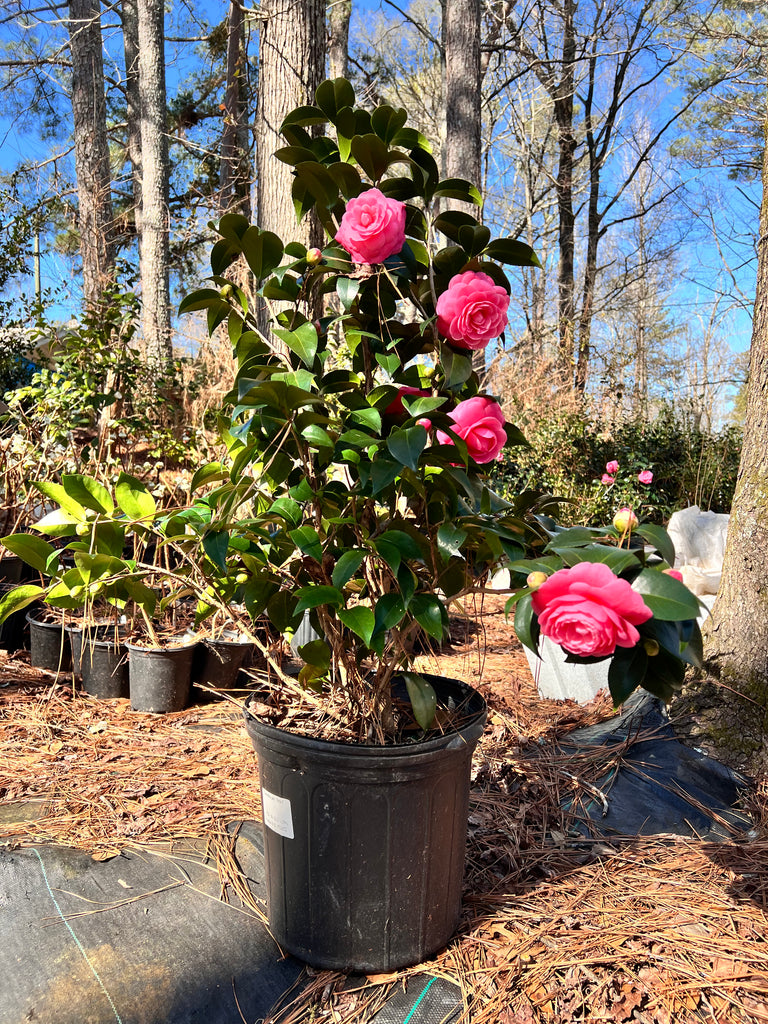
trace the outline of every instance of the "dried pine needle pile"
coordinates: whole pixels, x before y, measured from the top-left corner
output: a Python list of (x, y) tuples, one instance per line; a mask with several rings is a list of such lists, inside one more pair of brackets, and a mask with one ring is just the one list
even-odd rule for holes
[[(610, 747), (566, 752), (557, 743), (570, 729), (602, 720), (613, 712), (606, 698), (585, 707), (540, 700), (507, 623), (493, 606), (483, 619), (484, 651), (471, 635), (437, 658), (425, 657), (424, 666), (482, 685), (492, 707), (487, 732), (478, 750), (471, 802), (464, 909), (459, 933), (451, 945), (430, 963), (385, 977), (350, 982), (342, 973), (309, 971), (275, 1009), (267, 1024), (365, 1024), (395, 988), (424, 971), (459, 984), (464, 1002), (462, 1021), (484, 1024), (556, 1022), (768, 1022), (768, 784), (759, 785), (752, 804), (757, 837), (720, 844), (663, 837), (584, 838), (573, 831), (574, 818), (560, 806), (567, 796), (578, 814), (580, 803), (603, 799), (596, 783), (624, 752)], [(229, 821), (259, 817), (256, 761), (235, 709), (225, 704), (202, 705), (174, 715), (152, 716), (131, 712), (126, 701), (98, 702), (72, 692), (71, 684), (52, 684), (17, 662), (0, 666), (0, 838), (11, 844), (64, 843), (104, 857), (127, 845), (191, 839), (205, 840), (221, 860), (220, 873), (229, 880), (237, 869), (222, 830)], [(248, 904), (247, 888), (236, 890)]]

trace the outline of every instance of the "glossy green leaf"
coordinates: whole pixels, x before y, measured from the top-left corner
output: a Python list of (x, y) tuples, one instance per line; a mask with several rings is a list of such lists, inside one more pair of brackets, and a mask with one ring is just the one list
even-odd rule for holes
[(460, 178), (448, 178), (440, 181), (434, 193), (435, 196), (458, 199), (464, 202), (473, 204), (478, 206), (482, 206), (482, 197), (477, 187), (467, 180)]
[(316, 424), (310, 424), (301, 430), (301, 434), (313, 447), (332, 449), (335, 447), (335, 443), (326, 430)]
[(334, 567), (332, 574), (332, 581), (334, 586), (340, 590), (356, 575), (366, 556), (366, 550), (353, 550), (345, 551), (339, 558)]
[(405, 605), (401, 596), (393, 591), (380, 597), (376, 604), (375, 613), (375, 633), (386, 632), (398, 626), (404, 617), (406, 612)]
[(696, 619), (700, 607), (695, 596), (678, 580), (659, 570), (647, 568), (642, 570), (632, 584), (634, 590), (641, 594), (644, 602), (651, 610), (656, 618), (665, 621)]
[(318, 336), (316, 328), (312, 322), (308, 322), (301, 325), (293, 332), (282, 328), (274, 327), (273, 331), (292, 351), (296, 353), (305, 365), (309, 367), (313, 365), (318, 346)]
[(675, 560), (675, 554), (674, 545), (669, 535), (665, 529), (654, 524), (648, 523), (643, 523), (635, 529), (635, 533), (658, 551), (662, 558), (666, 561), (669, 566), (674, 566)]
[(377, 182), (383, 177), (389, 166), (389, 150), (386, 144), (374, 134), (367, 134), (363, 136), (357, 136), (351, 140), (351, 152), (353, 157), (372, 181)]
[(50, 481), (34, 481), (33, 486), (42, 494), (58, 504), (62, 510), (68, 513), (77, 521), (84, 521), (86, 517), (84, 508), (74, 495), (70, 494), (69, 490), (61, 484)]
[(528, 245), (522, 242), (508, 238), (492, 240), (485, 248), (484, 255), (489, 258), (515, 266), (530, 266), (541, 268), (541, 265), (533, 249)]
[(336, 282), (336, 290), (344, 308), (347, 312), (351, 309), (352, 305), (360, 290), (361, 280), (347, 277), (339, 277)]
[(120, 508), (128, 518), (134, 521), (147, 521), (152, 520), (156, 513), (156, 502), (144, 483), (127, 473), (121, 472), (115, 487), (115, 497)]
[(343, 604), (344, 600), (343, 594), (337, 588), (325, 585), (317, 585), (300, 588), (296, 593), (297, 602), (294, 613), (296, 615), (319, 606), (328, 606), (337, 608)]
[(624, 703), (645, 677), (649, 659), (641, 642), (632, 648), (624, 648), (618, 647), (610, 662), (608, 672), (608, 682), (610, 692), (616, 707)]
[(538, 655), (538, 643), (539, 629), (538, 622), (534, 614), (530, 592), (515, 604), (514, 629), (519, 641)]
[(387, 446), (392, 456), (402, 464), (414, 470), (418, 469), (419, 458), (427, 443), (428, 433), (422, 425), (415, 425), (408, 428), (394, 430), (387, 439)]
[(178, 311), (179, 315), (203, 309), (207, 309), (214, 303), (219, 303), (221, 300), (220, 292), (216, 289), (207, 288), (200, 289), (184, 297), (180, 303)]
[(416, 593), (410, 601), (410, 611), (428, 635), (439, 641), (443, 638), (445, 625), (447, 625), (447, 619), (441, 601), (433, 594)]
[(330, 80), (325, 80), (318, 87), (315, 94), (316, 103), (328, 120), (335, 124), (338, 113), (345, 108), (354, 107), (355, 101), (354, 89), (349, 81), (340, 77)]
[(436, 712), (437, 702), (436, 694), (431, 684), (420, 675), (412, 672), (403, 672), (403, 676), (411, 703), (415, 719), (421, 728), (426, 731), (432, 726)]
[(48, 536), (61, 537), (74, 535), (78, 524), (84, 521), (84, 515), (77, 517), (62, 509), (56, 509), (46, 515), (34, 524), (34, 529)]
[(437, 541), (438, 549), (445, 560), (453, 556), (461, 557), (461, 546), (468, 535), (466, 531), (456, 526), (452, 523), (443, 523), (439, 528), (437, 534)]
[(193, 475), (190, 485), (190, 493), (193, 493), (204, 485), (217, 480), (227, 479), (229, 473), (222, 463), (218, 462), (212, 462), (204, 465), (198, 468)]
[(286, 128), (293, 126), (306, 127), (328, 123), (328, 118), (319, 107), (309, 105), (305, 105), (294, 109), (283, 120), (280, 130), (283, 135), (289, 138)]
[(262, 281), (279, 265), (283, 254), (283, 244), (280, 238), (274, 233), (262, 230), (255, 226), (250, 226), (242, 238), (242, 245), (243, 253), (250, 268), (257, 280)]
[(226, 573), (227, 569), (226, 559), (229, 546), (229, 531), (212, 531), (205, 534), (202, 542), (204, 550), (209, 559), (220, 569), (222, 573)]
[(375, 624), (374, 614), (369, 607), (359, 605), (352, 608), (338, 610), (337, 615), (341, 622), (361, 639), (365, 645), (369, 648)]
[(11, 614), (21, 610), (40, 598), (45, 594), (45, 588), (30, 584), (26, 584), (15, 588), (3, 595), (0, 601), (0, 623), (4, 622)]
[(299, 656), (303, 659), (306, 664), (311, 666), (319, 672), (323, 674), (328, 671), (330, 665), (331, 653), (330, 649), (324, 639), (318, 638), (300, 646), (298, 649)]
[(291, 531), (289, 535), (291, 539), (298, 549), (304, 554), (319, 561), (322, 561), (322, 543), (316, 529), (308, 525), (305, 525)]
[(2, 539), (2, 545), (37, 571), (47, 575), (55, 573), (58, 567), (58, 554), (55, 548), (42, 539), (30, 534), (15, 534)]

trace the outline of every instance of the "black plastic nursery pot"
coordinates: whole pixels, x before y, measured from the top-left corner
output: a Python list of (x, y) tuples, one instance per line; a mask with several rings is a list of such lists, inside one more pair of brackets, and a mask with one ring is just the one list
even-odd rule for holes
[(84, 691), (97, 699), (110, 699), (125, 698), (129, 697), (128, 654), (124, 643), (114, 635), (115, 627), (110, 623), (111, 637), (108, 632), (103, 638), (99, 638), (99, 633), (78, 630), (70, 630), (73, 662), (75, 669), (81, 677)]
[[(0, 649), (11, 651), (19, 650), (23, 645), (25, 613), (22, 609), (10, 615), (0, 626)], [(24, 564), (18, 556), (6, 554), (0, 561), (0, 597), (16, 586), (21, 582)]]
[(131, 708), (136, 711), (155, 713), (167, 713), (181, 710), (188, 706), (191, 684), (192, 665), (197, 641), (189, 643), (161, 648), (150, 648), (129, 643), (125, 645), (129, 653), (129, 685)]
[(471, 757), (485, 725), (486, 701), (465, 683), (428, 676), (443, 707), (462, 707), (462, 723), (457, 730), (419, 742), (386, 747), (334, 743), (295, 735), (260, 721), (245, 710), (245, 724), (258, 756), (263, 810), (269, 927), (280, 946), (315, 967), (383, 973), (418, 963), (447, 945), (459, 921), (467, 828)]
[(193, 681), (203, 686), (221, 690), (231, 689), (236, 686), (240, 669), (252, 657), (254, 646), (251, 642), (225, 636), (217, 638), (206, 638), (198, 646), (193, 667)]
[(70, 671), (72, 667), (72, 658), (69, 637), (62, 621), (45, 621), (28, 614), (26, 618), (30, 632), (30, 664), (35, 667), (55, 672), (62, 671)]

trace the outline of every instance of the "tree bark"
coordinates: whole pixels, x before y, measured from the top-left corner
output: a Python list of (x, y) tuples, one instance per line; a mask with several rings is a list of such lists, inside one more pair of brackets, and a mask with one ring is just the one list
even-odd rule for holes
[[(443, 0), (443, 42), (445, 54), (445, 123), (444, 176), (464, 178), (478, 186), (482, 186), (481, 145), (481, 81), (480, 36), (481, 17), (480, 0)], [(482, 382), (486, 372), (485, 349), (472, 352), (472, 365)], [(453, 200), (450, 208), (462, 210), (481, 220), (481, 210), (474, 205)]]
[(140, 271), (142, 298), (142, 326), (147, 360), (158, 375), (171, 366), (173, 357), (171, 331), (169, 280), (169, 161), (166, 122), (166, 98), (164, 44), (164, 6), (154, 0), (138, 0), (139, 80), (141, 119), (142, 201), (140, 248)]
[(577, 144), (573, 126), (576, 46), (574, 18), (576, 6), (575, 0), (565, 0), (563, 10), (563, 36), (561, 66), (561, 77), (554, 96), (554, 116), (558, 132), (559, 158), (556, 187), (558, 205), (559, 225), (558, 297), (559, 363), (564, 372), (571, 374), (574, 360), (574, 327), (575, 309), (574, 288), (575, 217), (573, 205), (573, 178)]
[[(323, 79), (325, 63), (325, 0), (303, 0), (297, 5), (294, 0), (270, 0), (269, 6), (262, 8), (266, 16), (260, 27), (259, 44), (259, 85), (257, 123), (257, 221), (261, 228), (275, 233), (285, 242), (298, 241), (308, 247), (323, 247), (324, 233), (314, 210), (298, 224), (292, 200), (293, 173), (290, 167), (274, 157), (274, 152), (286, 143), (279, 131), (286, 114), (296, 107), (313, 103), (316, 89)], [(260, 331), (268, 337), (269, 317), (263, 301), (257, 311)]]
[(352, 4), (352, 0), (327, 0), (328, 42), (329, 78), (348, 78), (348, 48), (349, 32)]
[(231, 0), (228, 21), (227, 60), (227, 82), (224, 104), (224, 129), (222, 139), (220, 175), (220, 208), (222, 212), (237, 212), (250, 219), (251, 213), (250, 195), (251, 171), (249, 160), (247, 104), (248, 95), (247, 80), (247, 59), (244, 11), (240, 0)]
[(137, 0), (123, 0), (121, 11), (126, 81), (125, 87), (128, 157), (131, 165), (134, 223), (137, 238), (141, 232), (141, 177), (142, 173), (141, 158), (141, 106), (139, 86), (139, 52)]
[(721, 583), (705, 635), (705, 665), (728, 689), (716, 689), (719, 700), (710, 711), (708, 733), (717, 746), (739, 754), (754, 772), (768, 768), (768, 576), (768, 358), (768, 143), (764, 152), (762, 177), (763, 191), (758, 249), (758, 266), (742, 454), (730, 519)]
[(106, 126), (106, 107), (104, 86), (100, 0), (69, 0), (69, 31), (72, 62), (72, 106), (73, 110), (75, 165), (78, 195), (78, 226), (83, 269), (83, 298), (85, 306), (92, 307), (98, 304), (106, 287), (114, 279), (115, 257), (114, 228), (112, 219), (111, 174)]

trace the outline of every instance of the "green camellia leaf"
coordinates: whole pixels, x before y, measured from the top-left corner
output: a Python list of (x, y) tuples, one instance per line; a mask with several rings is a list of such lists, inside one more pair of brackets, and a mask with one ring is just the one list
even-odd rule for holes
[(316, 328), (312, 322), (308, 322), (298, 327), (294, 332), (281, 328), (273, 328), (274, 333), (283, 340), (290, 349), (297, 354), (302, 361), (310, 368), (314, 362), (319, 341)]
[(671, 566), (674, 566), (675, 558), (675, 552), (674, 545), (667, 531), (661, 527), (650, 523), (643, 523), (635, 529), (635, 533), (641, 537), (650, 545), (654, 547), (665, 561)]
[(311, 666), (321, 674), (327, 672), (330, 665), (331, 653), (330, 649), (327, 644), (323, 639), (316, 639), (302, 645), (298, 649), (299, 656), (303, 659), (306, 664)]
[(345, 108), (355, 107), (355, 95), (354, 90), (350, 82), (343, 77), (330, 80), (325, 80), (318, 87), (315, 94), (316, 103), (327, 119), (336, 124), (337, 113)]
[(301, 430), (301, 434), (313, 447), (334, 449), (335, 443), (326, 430), (316, 424), (310, 424)]
[(485, 249), (484, 255), (491, 259), (517, 266), (530, 266), (541, 268), (541, 265), (533, 249), (528, 245), (522, 242), (508, 238), (492, 240)]
[(645, 568), (632, 583), (633, 589), (642, 595), (644, 603), (650, 608), (656, 618), (665, 621), (675, 621), (695, 619), (699, 611), (699, 604), (696, 598), (680, 581), (657, 569)]
[(230, 536), (228, 531), (212, 531), (204, 535), (202, 543), (206, 554), (211, 561), (220, 569), (222, 573), (226, 573), (227, 568), (226, 559), (229, 546), (229, 542)]
[(514, 628), (519, 640), (533, 652), (538, 654), (537, 646), (539, 631), (538, 622), (534, 614), (530, 592), (515, 604)]
[(439, 528), (437, 534), (437, 542), (438, 548), (442, 556), (447, 560), (452, 556), (461, 557), (461, 545), (468, 535), (466, 531), (458, 527), (451, 523), (443, 523)]
[(110, 514), (114, 511), (115, 506), (109, 493), (105, 487), (93, 478), (80, 474), (62, 474), (62, 482), (67, 493), (84, 507), (96, 512)]
[(322, 543), (317, 531), (312, 526), (306, 525), (291, 531), (289, 535), (291, 539), (299, 550), (304, 554), (319, 561), (322, 559)]
[(389, 146), (407, 121), (407, 111), (403, 108), (394, 108), (386, 104), (378, 106), (371, 114), (371, 126), (374, 133)]
[(4, 622), (12, 614), (23, 609), (44, 595), (46, 590), (42, 587), (30, 584), (26, 584), (15, 588), (4, 595), (0, 601), (0, 623)]
[(436, 410), (445, 404), (445, 398), (437, 396), (413, 396), (403, 395), (402, 399), (404, 408), (413, 418), (423, 417)]
[(227, 479), (229, 474), (227, 469), (219, 462), (211, 462), (200, 467), (195, 471), (190, 484), (190, 493), (193, 493), (206, 484), (214, 481)]
[(546, 551), (553, 551), (570, 547), (576, 547), (588, 545), (594, 543), (594, 532), (585, 527), (577, 526), (558, 532), (547, 546)]
[(366, 556), (367, 552), (363, 550), (350, 550), (344, 552), (337, 561), (332, 573), (332, 581), (334, 586), (340, 590), (356, 575)]
[(465, 179), (457, 178), (449, 178), (439, 182), (434, 194), (436, 196), (458, 199), (465, 202), (474, 204), (478, 206), (482, 206), (482, 197), (477, 187)]
[(62, 510), (70, 514), (75, 522), (86, 521), (85, 508), (68, 490), (64, 485), (50, 481), (34, 481), (33, 486), (42, 494), (58, 504)]
[(76, 533), (76, 526), (80, 523), (85, 521), (84, 515), (76, 517), (61, 509), (55, 509), (33, 525), (36, 530), (48, 536), (60, 537), (71, 536)]
[(274, 501), (270, 507), (268, 512), (279, 516), (290, 524), (297, 524), (301, 521), (302, 513), (301, 507), (294, 499), (284, 495)]
[(272, 232), (263, 230), (252, 224), (247, 230), (241, 240), (242, 251), (251, 270), (258, 281), (265, 280), (280, 263), (283, 255), (283, 244), (280, 238)]
[(361, 282), (359, 279), (346, 277), (339, 277), (336, 282), (336, 290), (345, 311), (349, 312), (354, 301), (360, 290)]
[[(315, 585), (301, 588), (296, 593), (297, 603), (294, 610), (294, 616), (319, 606), (329, 606), (337, 608), (344, 604), (344, 597), (340, 590), (326, 585)], [(337, 613), (341, 616), (341, 612)]]
[(419, 458), (427, 443), (427, 432), (423, 426), (415, 425), (405, 429), (397, 429), (392, 432), (387, 440), (387, 446), (392, 456), (402, 464), (415, 471), (418, 467)]
[(410, 603), (410, 611), (428, 635), (439, 641), (443, 639), (445, 628), (447, 624), (447, 616), (441, 602), (436, 596), (431, 594), (417, 593), (413, 597)]
[(42, 539), (28, 534), (17, 534), (2, 538), (2, 545), (37, 571), (50, 576), (55, 573), (58, 567), (58, 553), (52, 546)]
[(151, 493), (143, 482), (125, 472), (121, 472), (115, 487), (115, 497), (120, 508), (128, 518), (134, 521), (149, 521), (156, 515), (156, 503)]
[(411, 703), (415, 719), (421, 728), (426, 731), (432, 726), (436, 712), (437, 702), (436, 693), (430, 683), (418, 674), (404, 671), (403, 676)]
[(220, 292), (216, 289), (207, 288), (197, 290), (184, 297), (180, 303), (178, 311), (179, 315), (190, 312), (208, 308), (214, 303), (219, 303), (221, 300)]
[(375, 610), (375, 634), (387, 632), (399, 625), (406, 613), (405, 605), (401, 596), (393, 591), (382, 596), (377, 602)]
[(375, 625), (374, 613), (369, 608), (360, 605), (349, 609), (339, 609), (337, 613), (338, 619), (362, 640), (366, 647), (370, 647), (371, 639)]
[(280, 130), (283, 135), (289, 137), (285, 129), (293, 126), (306, 127), (328, 123), (328, 118), (320, 108), (316, 106), (306, 105), (294, 109), (283, 120)]
[(560, 556), (565, 566), (571, 567), (581, 562), (601, 563), (607, 565), (614, 574), (618, 575), (626, 569), (639, 566), (638, 559), (632, 552), (607, 545), (596, 544), (583, 547), (570, 546), (562, 547), (554, 542), (547, 547), (547, 551), (552, 551)]
[(623, 704), (637, 687), (643, 683), (648, 667), (648, 656), (641, 642), (632, 648), (624, 648), (618, 647), (609, 664), (608, 673), (608, 680), (609, 688), (615, 707)]
[(353, 157), (372, 181), (377, 182), (383, 177), (389, 166), (389, 150), (387, 145), (377, 136), (372, 133), (354, 137), (351, 142), (351, 152)]

